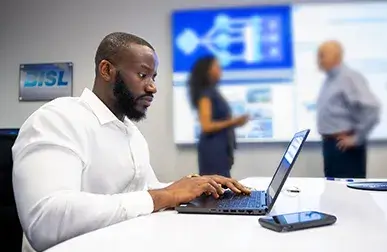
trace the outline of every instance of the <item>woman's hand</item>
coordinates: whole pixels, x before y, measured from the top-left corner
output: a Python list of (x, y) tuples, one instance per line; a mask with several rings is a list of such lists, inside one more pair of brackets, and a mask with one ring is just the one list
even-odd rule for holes
[(244, 115), (234, 118), (235, 122), (235, 126), (240, 127), (244, 125), (248, 122), (249, 118), (249, 116), (247, 115)]

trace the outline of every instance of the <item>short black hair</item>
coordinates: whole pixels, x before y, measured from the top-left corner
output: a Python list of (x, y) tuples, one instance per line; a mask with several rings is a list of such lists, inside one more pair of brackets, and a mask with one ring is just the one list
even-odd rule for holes
[(198, 102), (202, 95), (205, 90), (215, 84), (211, 81), (209, 72), (211, 67), (213, 63), (217, 60), (215, 56), (211, 55), (207, 55), (199, 58), (194, 64), (191, 70), (190, 75), (188, 81), (189, 95), (191, 104), (194, 109), (198, 109)]
[(115, 32), (107, 35), (100, 43), (96, 52), (95, 59), (95, 63), (96, 73), (98, 73), (98, 66), (102, 60), (109, 60), (112, 64), (117, 63), (119, 55), (124, 49), (128, 49), (131, 44), (135, 44), (142, 45), (146, 46), (150, 48), (154, 51), (154, 49), (151, 44), (144, 39), (133, 34), (126, 33), (122, 32)]

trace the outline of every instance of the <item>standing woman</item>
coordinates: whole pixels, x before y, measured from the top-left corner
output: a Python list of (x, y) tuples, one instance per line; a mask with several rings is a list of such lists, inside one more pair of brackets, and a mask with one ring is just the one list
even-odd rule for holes
[(189, 82), (189, 93), (192, 106), (197, 110), (198, 116), (201, 126), (201, 131), (198, 144), (198, 155), (199, 171), (200, 175), (221, 175), (226, 177), (230, 177), (230, 171), (234, 161), (234, 150), (236, 145), (234, 128), (244, 125), (248, 120), (248, 116), (243, 116), (232, 118), (231, 110), (227, 102), (220, 93), (218, 89), (218, 83), (221, 77), (221, 69), (217, 60), (214, 56), (207, 56), (197, 60), (191, 71)]

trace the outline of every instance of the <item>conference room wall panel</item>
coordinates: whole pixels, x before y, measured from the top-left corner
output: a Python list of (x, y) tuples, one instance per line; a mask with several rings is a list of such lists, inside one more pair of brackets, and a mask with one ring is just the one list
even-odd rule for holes
[[(196, 151), (194, 146), (177, 147), (173, 140), (172, 77), (170, 17), (172, 10), (216, 6), (234, 6), (289, 3), (289, 1), (229, 0), (216, 1), (196, 0), (166, 0), (162, 1), (146, 0), (137, 1), (123, 0), (104, 1), (100, 0), (69, 0), (65, 1), (51, 0), (6, 0), (0, 11), (0, 128), (9, 127), (19, 127), (29, 115), (43, 104), (42, 102), (19, 102), (19, 64), (30, 63), (65, 62), (73, 62), (73, 94), (78, 97), (85, 87), (92, 88), (94, 73), (94, 54), (100, 40), (107, 34), (114, 31), (124, 31), (134, 33), (144, 37), (156, 48), (160, 62), (158, 80), (158, 92), (154, 102), (149, 111), (147, 119), (138, 125), (148, 141), (152, 165), (160, 180), (169, 181), (197, 171)], [(272, 176), (287, 143), (263, 143), (261, 144), (240, 144), (236, 154), (236, 163), (232, 171), (233, 176), (239, 179), (252, 176)], [(292, 176), (306, 176), (311, 177), (323, 175), (322, 166), (321, 147), (319, 143), (311, 143), (306, 145), (293, 171)], [(369, 150), (368, 169), (370, 177), (387, 177), (387, 169), (384, 164), (386, 161), (387, 143), (371, 143)], [(315, 1), (292, 1), (296, 2), (317, 2)]]

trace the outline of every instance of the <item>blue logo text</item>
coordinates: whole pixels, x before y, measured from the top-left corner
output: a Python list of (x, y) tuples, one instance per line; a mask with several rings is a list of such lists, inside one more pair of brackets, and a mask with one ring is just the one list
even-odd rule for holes
[(40, 86), (38, 87), (45, 86), (49, 87), (54, 86), (67, 86), (68, 82), (63, 80), (65, 71), (60, 71), (50, 70), (48, 71), (27, 71), (26, 74), (26, 78), (24, 83), (24, 87), (33, 87)]

